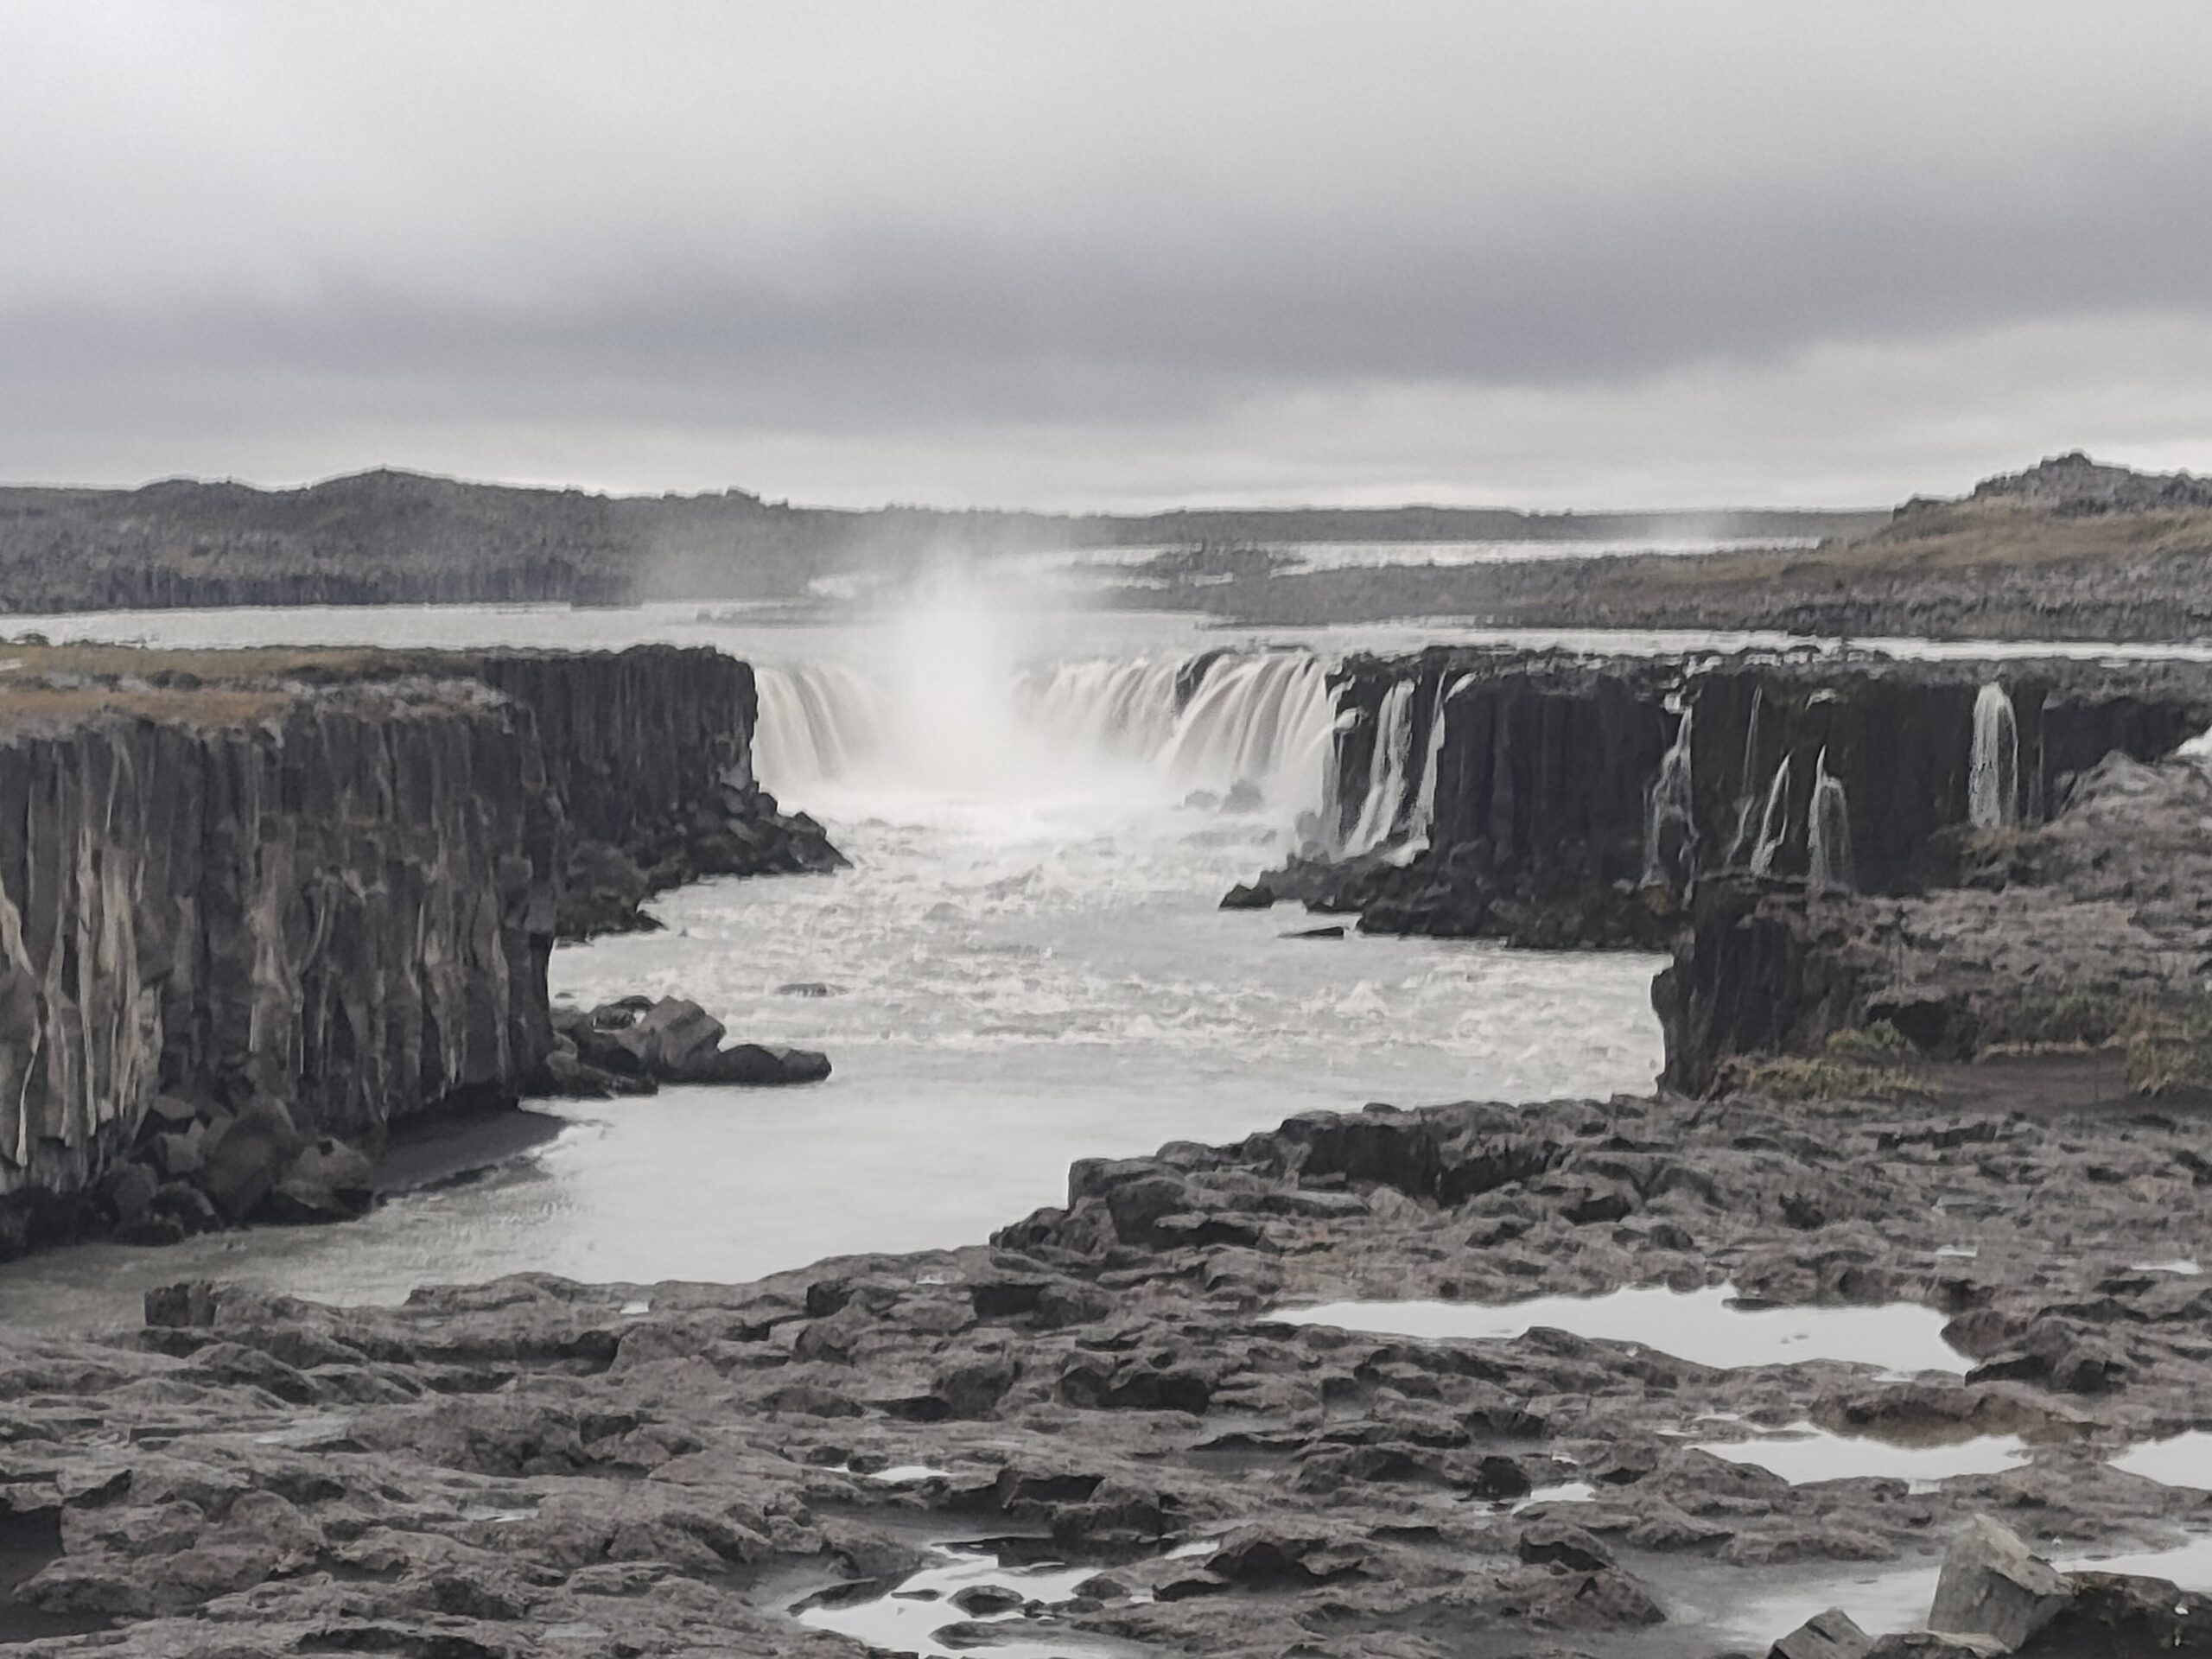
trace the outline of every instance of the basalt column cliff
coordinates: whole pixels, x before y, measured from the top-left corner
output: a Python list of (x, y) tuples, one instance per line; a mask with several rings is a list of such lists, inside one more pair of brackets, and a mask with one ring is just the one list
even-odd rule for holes
[(368, 1163), (396, 1123), (432, 1114), (507, 1104), (541, 1079), (554, 1046), (544, 969), (556, 932), (624, 924), (648, 888), (701, 874), (830, 868), (837, 857), (809, 820), (785, 817), (750, 779), (751, 672), (714, 652), (653, 649), (598, 656), (245, 652), (174, 656), (29, 648), (15, 656), (0, 702), (0, 1250), (96, 1231), (155, 1241), (226, 1222), (342, 1213), (365, 1201)]

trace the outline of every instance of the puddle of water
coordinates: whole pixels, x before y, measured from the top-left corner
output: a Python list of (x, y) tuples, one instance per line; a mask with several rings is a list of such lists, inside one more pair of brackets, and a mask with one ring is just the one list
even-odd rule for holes
[(1538, 1504), (1586, 1502), (1595, 1497), (1595, 1488), (1586, 1482), (1571, 1482), (1550, 1486), (1535, 1488), (1525, 1497), (1512, 1504), (1510, 1513), (1518, 1514)]
[(327, 1413), (304, 1414), (279, 1428), (255, 1433), (251, 1438), (256, 1445), (291, 1446), (307, 1445), (318, 1440), (340, 1435), (351, 1428), (353, 1421), (351, 1414)]
[(2212, 1491), (2212, 1432), (2192, 1430), (2170, 1439), (2135, 1446), (2110, 1461), (2112, 1468), (2166, 1485)]
[(865, 1475), (864, 1478), (887, 1484), (906, 1484), (933, 1478), (954, 1478), (952, 1471), (929, 1465), (913, 1464), (893, 1466)]
[(2200, 1276), (2202, 1273), (2201, 1264), (2195, 1258), (2175, 1258), (2165, 1260), (2130, 1263), (2130, 1271), (2162, 1273), (2187, 1277)]
[(1765, 1468), (1794, 1486), (1857, 1477), (1905, 1479), (1916, 1490), (1930, 1489), (1943, 1481), (1965, 1476), (1999, 1473), (2016, 1466), (2029, 1455), (2027, 1444), (2016, 1435), (1985, 1436), (1948, 1444), (1915, 1446), (1840, 1435), (1806, 1422), (1751, 1440), (1700, 1442), (1695, 1448), (1726, 1460)]
[(2179, 1588), (2198, 1593), (2212, 1589), (2212, 1537), (2194, 1539), (2183, 1545), (2163, 1550), (2069, 1558), (2054, 1562), (2063, 1572), (2090, 1571), (2152, 1577), (2171, 1580)]
[(1694, 1363), (1727, 1370), (1823, 1360), (1872, 1366), (1897, 1376), (1932, 1370), (1963, 1376), (1970, 1363), (1942, 1339), (1943, 1315), (1915, 1304), (1859, 1306), (1741, 1307), (1734, 1305), (1734, 1287), (1725, 1285), (1681, 1294), (1662, 1287), (1633, 1287), (1591, 1297), (1552, 1296), (1501, 1305), (1421, 1300), (1347, 1302), (1276, 1309), (1268, 1317), (1285, 1322), (1432, 1339), (1510, 1340), (1541, 1326), (1562, 1329), (1587, 1338), (1633, 1344)]
[(1942, 1566), (1933, 1560), (1907, 1564), (1891, 1564), (1834, 1572), (1793, 1572), (1788, 1588), (1741, 1600), (1732, 1598), (1712, 1610), (1680, 1605), (1669, 1608), (1669, 1618), (1684, 1624), (1703, 1624), (1728, 1639), (1745, 1642), (1761, 1650), (1827, 1608), (1840, 1607), (1868, 1634), (1876, 1637), (1923, 1628), (1927, 1623)]
[[(1008, 1591), (1027, 1601), (1054, 1604), (1071, 1599), (1077, 1586), (1096, 1575), (1098, 1568), (1058, 1566), (1018, 1567), (1004, 1565), (994, 1553), (976, 1548), (946, 1547), (937, 1551), (943, 1561), (912, 1574), (882, 1596), (848, 1605), (810, 1606), (796, 1615), (802, 1624), (854, 1638), (874, 1649), (935, 1659), (959, 1659), (979, 1651), (995, 1659), (1050, 1659), (1096, 1646), (1065, 1637), (1039, 1641), (1021, 1637), (1022, 1615), (1019, 1609), (999, 1613), (969, 1613), (953, 1605), (953, 1597), (969, 1589), (988, 1587)], [(954, 1624), (1007, 1627), (1007, 1640), (955, 1647), (938, 1639), (938, 1632)]]

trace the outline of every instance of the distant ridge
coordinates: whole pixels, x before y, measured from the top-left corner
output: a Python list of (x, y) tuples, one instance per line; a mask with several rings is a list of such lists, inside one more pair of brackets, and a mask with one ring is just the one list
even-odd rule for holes
[(736, 489), (698, 495), (608, 496), (576, 490), (480, 484), (382, 467), (292, 489), (170, 478), (132, 490), (0, 486), (0, 608), (14, 612), (233, 605), (558, 601), (606, 604), (642, 600), (797, 595), (819, 576), (913, 563), (941, 550), (982, 553), (1208, 542), (1725, 539), (1797, 539), (1879, 523), (1879, 515), (1788, 512), (1548, 513), (1456, 507), (1196, 511), (1117, 517), (892, 507), (861, 512), (791, 506)]
[(1978, 483), (1970, 499), (1999, 499), (2065, 514), (2212, 510), (2212, 480), (2187, 473), (2154, 474), (2137, 471), (2123, 466), (2098, 463), (2079, 450), (2045, 459), (2033, 467), (2015, 474), (1995, 476)]

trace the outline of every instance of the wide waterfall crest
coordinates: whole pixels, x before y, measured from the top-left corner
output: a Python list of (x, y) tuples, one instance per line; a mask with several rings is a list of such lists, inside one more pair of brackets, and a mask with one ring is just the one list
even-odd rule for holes
[(1674, 737), (1663, 756), (1646, 802), (1644, 886), (1684, 887), (1694, 874), (1696, 834), (1692, 758), (1694, 707), (1682, 707)]
[(1968, 817), (1974, 827), (1986, 830), (2007, 828), (2018, 823), (2019, 815), (2018, 741), (2017, 718), (2012, 698), (2001, 684), (1993, 680), (1981, 686), (1974, 705), (1968, 772)]
[(1414, 682), (1402, 679), (1389, 686), (1376, 716), (1376, 736), (1360, 816), (1342, 849), (1347, 857), (1364, 854), (1380, 848), (1394, 831), (1406, 794), (1408, 766), (1412, 745)]
[[(1332, 707), (1325, 664), (1302, 649), (1071, 660), (1014, 671), (932, 706), (938, 722), (971, 715), (974, 730), (933, 731), (934, 749), (968, 744), (998, 753), (997, 782), (1018, 790), (1030, 772), (1117, 766), (1155, 779), (1161, 790), (1227, 791), (1240, 784), (1258, 790), (1273, 809), (1294, 813), (1320, 810), (1331, 756)], [(770, 790), (786, 792), (823, 785), (862, 785), (887, 773), (917, 771), (924, 757), (909, 753), (912, 711), (869, 673), (840, 664), (760, 668), (760, 717), (755, 740), (755, 771)]]
[(1847, 798), (1844, 784), (1827, 772), (1826, 747), (1818, 755), (1808, 819), (1809, 884), (1816, 889), (1851, 891), (1855, 886)]

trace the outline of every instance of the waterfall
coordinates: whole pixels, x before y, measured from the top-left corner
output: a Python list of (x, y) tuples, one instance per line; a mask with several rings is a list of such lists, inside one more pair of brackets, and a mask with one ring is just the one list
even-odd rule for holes
[(1819, 754), (1808, 818), (1809, 881), (1815, 889), (1852, 890), (1854, 885), (1847, 798), (1843, 783), (1827, 772), (1825, 747)]
[(1278, 651), (1216, 658), (1189, 696), (1155, 756), (1171, 782), (1224, 789), (1242, 783), (1255, 785), (1270, 804), (1302, 811), (1321, 810), (1333, 712), (1325, 668), (1319, 659), (1302, 651)]
[(1755, 685), (1747, 725), (1739, 774), (1737, 823), (1722, 867), (1732, 868), (1744, 861), (1746, 852), (1756, 845), (1751, 839), (1760, 798), (1753, 791), (1752, 780), (1756, 766), (1764, 703), (1764, 687)]
[(1411, 749), (1414, 683), (1410, 679), (1394, 682), (1386, 691), (1376, 717), (1376, 733), (1367, 787), (1359, 819), (1342, 850), (1349, 857), (1373, 851), (1383, 843), (1395, 828), (1405, 798), (1407, 768)]
[(753, 772), (766, 788), (778, 793), (842, 777), (873, 757), (884, 727), (883, 702), (874, 686), (853, 671), (833, 664), (789, 668), (758, 667), (755, 671), (759, 717), (753, 741)]
[(1695, 825), (1692, 766), (1693, 707), (1683, 707), (1673, 741), (1662, 758), (1658, 772), (1647, 796), (1644, 885), (1684, 886), (1694, 873)]
[(1456, 677), (1440, 676), (1422, 765), (1401, 855), (1408, 861), (1427, 849), (1433, 833), (1441, 756), (1445, 739), (1447, 704), (1478, 678), (1473, 673), (1464, 673)]
[(1974, 706), (1968, 772), (1968, 817), (1974, 827), (1985, 830), (2006, 828), (2018, 822), (2018, 737), (2014, 704), (2002, 685), (1993, 681), (1981, 686)]
[[(1164, 791), (1256, 789), (1272, 809), (1292, 813), (1319, 812), (1325, 802), (1333, 711), (1325, 663), (1305, 650), (1216, 651), (1197, 656), (1164, 655), (1057, 663), (1011, 672), (983, 698), (932, 702), (924, 717), (957, 728), (932, 734), (938, 742), (1014, 748), (1001, 770), (1019, 790), (1031, 765), (1065, 769), (1112, 766), (1153, 776)], [(869, 673), (835, 664), (757, 669), (760, 714), (754, 739), (755, 772), (770, 790), (784, 793), (829, 783), (866, 783), (893, 772), (915, 773), (928, 758), (910, 753), (916, 711)]]
[(1748, 867), (1752, 874), (1762, 877), (1770, 875), (1787, 835), (1789, 800), (1792, 777), (1791, 758), (1786, 753), (1780, 758), (1768, 789)]

